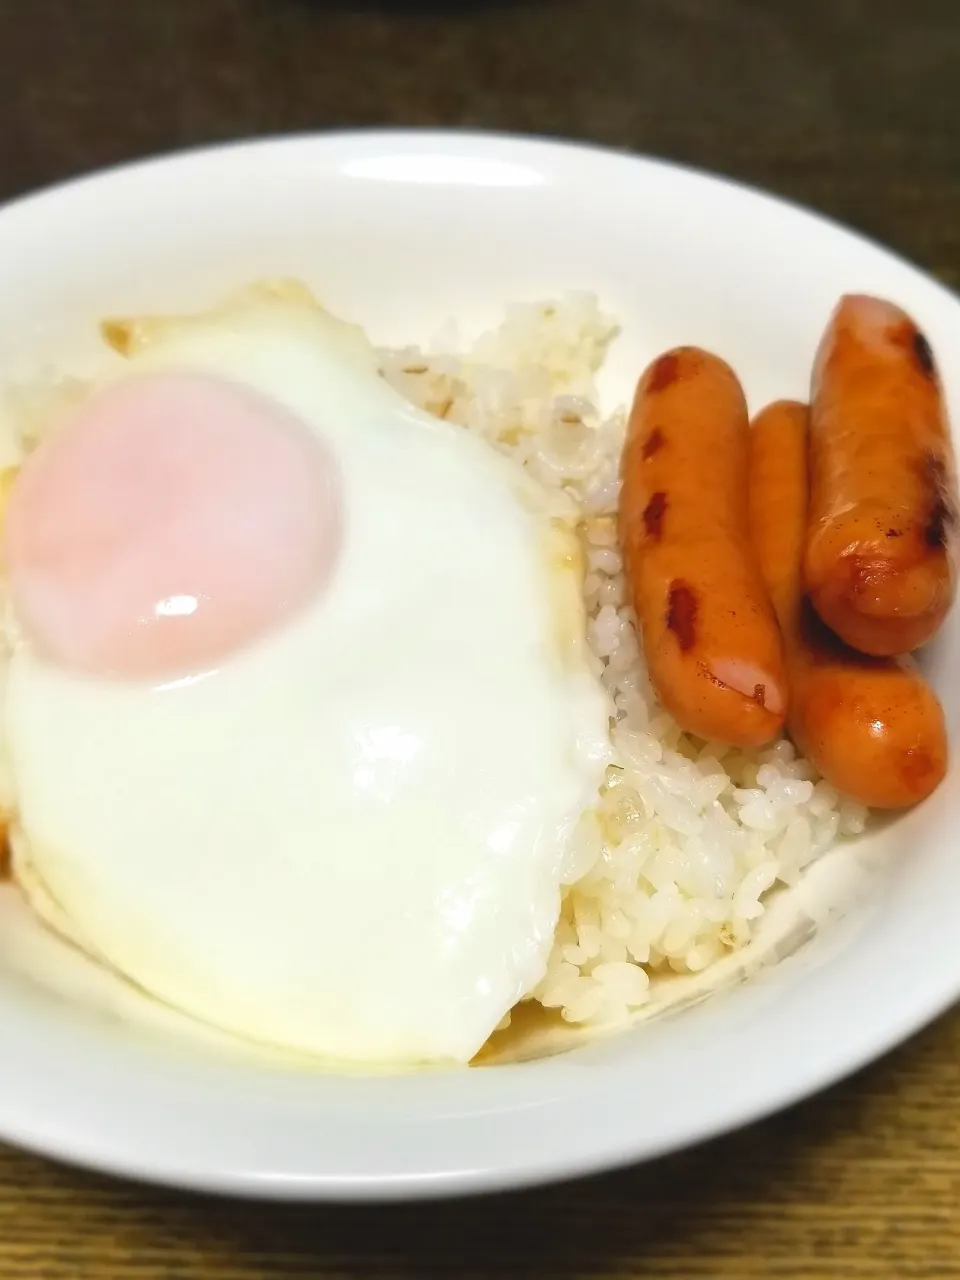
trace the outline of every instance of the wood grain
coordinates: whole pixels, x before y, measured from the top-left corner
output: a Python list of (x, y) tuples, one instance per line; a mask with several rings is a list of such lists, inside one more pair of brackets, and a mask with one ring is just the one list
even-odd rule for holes
[[(576, 136), (666, 154), (771, 188), (846, 219), (960, 285), (959, 24), (956, 0), (545, 0), (460, 3), (335, 3), (331, 0), (0, 0), (0, 198), (97, 165), (180, 145), (277, 130), (391, 123), (483, 126)], [(391, 1209), (277, 1208), (210, 1201), (114, 1183), (0, 1148), (0, 1279), (203, 1280), (527, 1277), (560, 1280), (640, 1277), (829, 1280), (833, 1277), (960, 1277), (960, 1013), (953, 1013), (891, 1057), (832, 1091), (759, 1126), (663, 1162), (586, 1182), (499, 1199)]]

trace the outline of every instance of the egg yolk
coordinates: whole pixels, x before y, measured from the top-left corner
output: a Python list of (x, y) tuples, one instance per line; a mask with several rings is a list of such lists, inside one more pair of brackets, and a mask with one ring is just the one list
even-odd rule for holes
[(324, 590), (334, 568), (341, 539), (340, 479), (334, 459), (305, 424), (272, 401), (236, 383), (202, 375), (169, 372), (136, 376), (93, 395), (26, 462), (11, 492), (5, 523), (5, 558), (15, 614), (25, 635), (50, 661), (95, 675), (137, 679), (170, 677), (207, 670), (277, 626)]

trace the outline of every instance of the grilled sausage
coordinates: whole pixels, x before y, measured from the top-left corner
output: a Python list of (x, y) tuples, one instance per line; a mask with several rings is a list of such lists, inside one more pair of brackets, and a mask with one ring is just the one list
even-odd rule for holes
[(620, 534), (628, 579), (651, 679), (663, 704), (687, 732), (739, 746), (760, 745), (780, 732), (786, 709), (785, 667), (779, 631), (750, 542), (747, 511), (748, 417), (742, 390), (734, 373), (720, 358), (688, 346), (661, 355), (644, 373), (636, 390), (621, 467)]
[(929, 343), (909, 316), (895, 305), (875, 298), (853, 295), (842, 298), (828, 325), (817, 354), (812, 383), (810, 455), (811, 508), (804, 563), (805, 587), (820, 617), (849, 645), (871, 655), (906, 653), (927, 641), (940, 625), (955, 595), (956, 476), (943, 396)]
[(789, 731), (798, 748), (827, 780), (845, 795), (872, 807), (897, 808), (914, 804), (931, 793), (944, 776), (947, 762), (947, 741), (942, 711), (936, 697), (910, 658), (871, 658), (849, 648), (826, 628), (802, 596), (801, 569), (808, 505), (807, 460), (808, 414), (806, 405), (783, 400), (767, 407), (753, 422), (750, 440), (750, 524), (760, 566), (783, 631), (790, 682)]

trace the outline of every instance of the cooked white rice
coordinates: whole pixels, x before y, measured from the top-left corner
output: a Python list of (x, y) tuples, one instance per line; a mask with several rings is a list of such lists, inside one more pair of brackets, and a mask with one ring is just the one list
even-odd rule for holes
[(533, 997), (572, 1023), (593, 1024), (620, 1019), (649, 1000), (651, 976), (661, 972), (697, 973), (752, 939), (776, 885), (794, 885), (806, 867), (839, 837), (862, 832), (868, 814), (862, 806), (844, 801), (784, 739), (760, 751), (734, 750), (684, 734), (659, 704), (647, 677), (625, 591), (616, 533), (617, 473), (626, 420), (622, 408), (604, 418), (598, 407), (594, 379), (617, 328), (589, 294), (510, 308), (502, 325), (459, 352), (455, 332), (443, 336), (428, 353), (416, 347), (381, 352), (382, 373), (412, 402), (480, 434), (579, 507), (587, 570), (584, 586), (590, 643), (618, 713), (611, 732), (618, 762), (610, 767), (596, 807), (581, 820), (569, 853), (560, 921), (545, 977)]

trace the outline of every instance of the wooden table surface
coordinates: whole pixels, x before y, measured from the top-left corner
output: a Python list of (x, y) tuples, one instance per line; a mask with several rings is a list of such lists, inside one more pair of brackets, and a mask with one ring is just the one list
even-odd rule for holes
[[(954, 285), (960, 284), (960, 5), (957, 0), (578, 0), (364, 4), (315, 0), (0, 0), (0, 198), (90, 167), (180, 145), (279, 130), (388, 123), (484, 126), (575, 136), (648, 150), (732, 174), (812, 204), (886, 241)], [(953, 1013), (889, 1058), (832, 1091), (755, 1128), (661, 1163), (583, 1183), (498, 1199), (408, 1208), (350, 1209), (257, 1207), (156, 1192), (75, 1173), (0, 1147), (0, 1277), (119, 1280), (251, 1280), (255, 1278), (444, 1277), (727, 1277), (793, 1280), (839, 1277), (960, 1277), (960, 1014)]]

